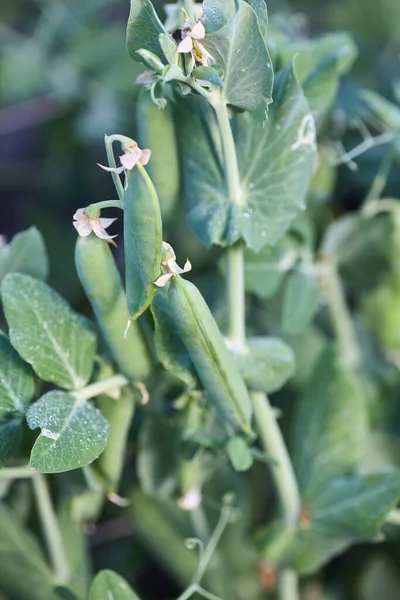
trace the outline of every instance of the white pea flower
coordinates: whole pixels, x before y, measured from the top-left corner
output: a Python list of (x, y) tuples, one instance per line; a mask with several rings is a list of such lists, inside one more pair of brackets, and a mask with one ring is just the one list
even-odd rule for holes
[(187, 21), (186, 20), (181, 30), (178, 30), (181, 37), (182, 38), (178, 45), (177, 49), (178, 53), (191, 53), (192, 57), (194, 61), (203, 65), (204, 66), (209, 66), (214, 60), (213, 58), (200, 42), (205, 36), (205, 27), (201, 20), (194, 25)]
[(182, 497), (177, 500), (178, 506), (183, 510), (188, 511), (192, 511), (199, 507), (202, 501), (202, 493), (200, 487), (195, 486), (190, 488), (186, 494)]
[(89, 235), (93, 231), (97, 237), (109, 241), (113, 240), (117, 235), (110, 235), (105, 231), (113, 222), (117, 220), (116, 218), (108, 218), (92, 217), (87, 214), (86, 213), (84, 208), (79, 208), (73, 216), (73, 224), (79, 235), (85, 237)]
[(120, 174), (124, 171), (128, 171), (133, 169), (138, 163), (144, 166), (148, 164), (151, 154), (151, 150), (147, 149), (141, 150), (136, 142), (134, 142), (128, 146), (124, 147), (124, 154), (119, 157), (120, 158), (121, 166), (119, 167), (108, 167), (97, 163), (101, 168), (109, 172)]
[(183, 269), (179, 267), (176, 261), (176, 256), (172, 247), (167, 242), (162, 242), (162, 249), (161, 272), (161, 276), (153, 283), (159, 287), (164, 287), (169, 280), (174, 276), (183, 274), (191, 270), (192, 266), (188, 259), (185, 264)]

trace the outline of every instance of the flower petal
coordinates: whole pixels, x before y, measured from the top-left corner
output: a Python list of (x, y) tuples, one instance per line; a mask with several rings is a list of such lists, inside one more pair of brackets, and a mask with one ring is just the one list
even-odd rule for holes
[(84, 218), (87, 218), (84, 208), (79, 208), (75, 213), (73, 216), (73, 219), (76, 220)]
[(92, 227), (89, 221), (89, 219), (85, 220), (84, 219), (80, 219), (78, 220), (73, 222), (73, 224), (78, 233), (81, 237), (85, 237), (89, 235), (92, 231)]
[(139, 161), (143, 166), (147, 165), (150, 159), (151, 155), (151, 150), (147, 149), (143, 149), (141, 157)]
[(97, 164), (97, 165), (106, 171), (111, 172), (118, 174), (121, 174), (124, 170), (124, 166), (118, 167), (114, 167), (116, 168), (104, 166), (98, 163)]
[(133, 152), (126, 152), (124, 155), (120, 156), (120, 161), (123, 166), (123, 169), (130, 170), (140, 161), (142, 153), (139, 149), (138, 149)]
[(160, 287), (164, 287), (171, 277), (175, 274), (171, 273), (167, 273), (167, 274), (162, 275), (153, 283), (157, 286)]
[(93, 231), (97, 236), (98, 237), (105, 240), (111, 240), (116, 237), (118, 236), (116, 235), (110, 235), (106, 232), (101, 223), (99, 218), (97, 219), (92, 219), (91, 222), (92, 227)]
[(188, 491), (184, 496), (178, 499), (177, 504), (181, 509), (186, 511), (190, 511), (194, 510), (199, 507), (202, 501), (202, 497), (201, 488), (195, 486), (188, 490)]
[(103, 228), (106, 229), (114, 222), (119, 219), (115, 218), (100, 218), (100, 223)]
[(191, 271), (192, 267), (191, 263), (190, 262), (188, 258), (186, 261), (182, 272), (185, 273)]
[(205, 36), (205, 29), (204, 24), (200, 21), (194, 25), (194, 26), (189, 34), (192, 39), (199, 40), (203, 39)]
[(192, 38), (188, 34), (179, 44), (177, 50), (178, 53), (187, 53), (192, 51), (193, 47), (193, 43)]

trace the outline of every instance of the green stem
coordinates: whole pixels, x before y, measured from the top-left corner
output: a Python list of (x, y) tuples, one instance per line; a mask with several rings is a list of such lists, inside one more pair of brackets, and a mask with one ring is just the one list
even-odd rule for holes
[(229, 324), (228, 336), (233, 345), (240, 350), (245, 344), (246, 337), (245, 328), (245, 270), (243, 246), (241, 241), (228, 249), (226, 257), (227, 265), (226, 270), (227, 276), (226, 280)]
[(83, 401), (88, 400), (112, 390), (123, 387), (129, 384), (129, 380), (125, 376), (121, 375), (114, 375), (112, 377), (98, 381), (80, 390), (74, 392), (74, 396), (78, 399)]
[(197, 592), (198, 588), (199, 587), (195, 584), (192, 584), (181, 594), (177, 600), (188, 600), (193, 594)]
[(253, 392), (251, 396), (255, 418), (258, 425), (261, 441), (267, 454), (273, 458), (275, 462), (270, 465), (272, 474), (282, 510), (284, 522), (288, 528), (296, 528), (297, 526), (301, 507), (301, 502), (293, 467), (273, 410), (265, 393), (261, 392)]
[(286, 600), (300, 600), (299, 587), (298, 582), (298, 578), (297, 574), (294, 570), (290, 569), (282, 569), (278, 576), (278, 589), (279, 597)]
[(194, 584), (200, 584), (205, 572), (208, 565), (215, 552), (216, 548), (223, 533), (229, 521), (231, 511), (230, 507), (223, 507), (220, 518), (210, 539), (201, 558), (198, 570), (196, 575), (194, 579)]
[(326, 293), (327, 302), (330, 313), (332, 324), (338, 343), (340, 355), (345, 365), (352, 369), (358, 368), (360, 361), (360, 353), (352, 321), (349, 312), (342, 284), (334, 260), (328, 257), (324, 261), (322, 265), (323, 282)]
[(384, 157), (379, 168), (377, 173), (374, 179), (371, 187), (365, 199), (362, 210), (364, 211), (369, 203), (380, 198), (385, 188), (387, 181), (388, 176), (392, 166), (395, 156), (393, 151), (389, 151)]
[[(105, 144), (107, 157), (109, 165), (112, 169), (117, 167), (114, 155), (113, 148), (113, 143), (116, 141), (120, 142), (122, 146), (126, 145), (127, 146), (133, 143), (134, 141), (128, 137), (116, 134), (109, 136), (105, 135)], [(124, 188), (121, 181), (120, 176), (116, 173), (111, 173), (118, 196), (120, 201), (123, 203), (124, 199)]]
[(110, 200), (106, 201), (103, 201), (91, 204), (85, 207), (85, 213), (91, 217), (95, 217), (99, 216), (101, 209), (106, 208), (118, 208), (123, 210), (123, 202), (120, 200)]
[(9, 479), (22, 479), (31, 478), (36, 475), (36, 471), (27, 465), (22, 467), (11, 467), (0, 470), (0, 478)]

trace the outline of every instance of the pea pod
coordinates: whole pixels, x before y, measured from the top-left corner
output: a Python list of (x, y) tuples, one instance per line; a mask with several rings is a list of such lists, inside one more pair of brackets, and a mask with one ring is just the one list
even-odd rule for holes
[(143, 90), (137, 101), (136, 108), (137, 134), (140, 148), (150, 148), (152, 152), (151, 160), (148, 166), (148, 171), (153, 181), (159, 197), (162, 215), (164, 219), (168, 219), (173, 213), (179, 199), (180, 183), (180, 175), (177, 145), (171, 108), (168, 103), (163, 110), (157, 107), (152, 100), (149, 92)]
[(136, 320), (151, 303), (156, 290), (154, 283), (160, 274), (162, 242), (162, 223), (159, 203), (156, 191), (149, 176), (142, 165), (138, 164), (136, 167), (127, 172), (127, 181), (124, 196), (124, 239), (127, 300), (130, 320)]
[(239, 424), (246, 433), (251, 433), (251, 403), (247, 389), (232, 357), (229, 353), (216, 323), (203, 297), (197, 288), (191, 283), (178, 276), (171, 280), (169, 293), (171, 309), (182, 338), (206, 391), (218, 410), (228, 417), (235, 425)]
[(128, 321), (128, 310), (125, 293), (122, 285), (121, 278), (108, 243), (91, 233), (88, 237), (79, 237), (76, 244), (75, 257), (76, 266), (79, 278), (92, 307), (107, 344), (118, 366), (127, 377), (137, 381), (145, 379), (150, 373), (152, 366), (150, 354), (142, 335), (139, 325), (133, 322), (124, 340), (124, 334)]

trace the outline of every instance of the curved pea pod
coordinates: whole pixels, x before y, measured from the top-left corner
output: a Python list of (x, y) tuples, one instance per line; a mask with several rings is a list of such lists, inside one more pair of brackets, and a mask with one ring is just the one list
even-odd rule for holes
[(75, 252), (75, 262), (79, 278), (92, 307), (97, 320), (106, 342), (118, 366), (127, 377), (136, 381), (145, 379), (150, 373), (152, 368), (152, 360), (138, 323), (132, 323), (128, 331), (125, 340), (124, 334), (129, 318), (126, 298), (120, 275), (108, 243), (93, 234), (86, 237), (78, 237)]
[(130, 319), (134, 321), (147, 309), (151, 302), (157, 289), (153, 282), (157, 280), (160, 274), (162, 243), (162, 225), (160, 208), (157, 193), (149, 176), (142, 165), (139, 165), (127, 172), (126, 187), (124, 195), (124, 240), (127, 301)]
[(137, 101), (136, 108), (137, 134), (140, 148), (148, 148), (152, 150), (151, 160), (148, 166), (148, 171), (154, 183), (160, 202), (161, 212), (164, 219), (171, 217), (178, 202), (180, 187), (180, 174), (177, 144), (171, 108), (168, 103), (163, 110), (157, 107), (152, 100), (149, 92), (143, 90)]
[(171, 309), (182, 338), (192, 360), (202, 384), (218, 410), (234, 424), (239, 426), (247, 433), (251, 433), (251, 403), (248, 392), (234, 359), (229, 353), (216, 323), (203, 297), (196, 286), (178, 276), (171, 280), (169, 291)]

